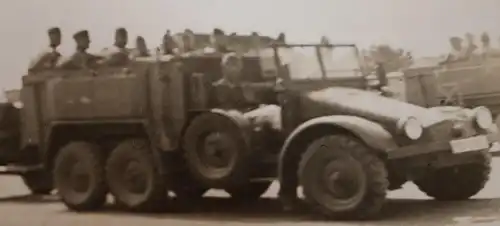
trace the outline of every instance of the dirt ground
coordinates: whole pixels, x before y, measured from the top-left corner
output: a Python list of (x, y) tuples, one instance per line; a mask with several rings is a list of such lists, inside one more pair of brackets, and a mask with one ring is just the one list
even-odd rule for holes
[[(116, 212), (111, 207), (99, 213), (92, 213), (80, 214), (68, 212), (62, 204), (54, 196), (42, 197), (29, 196), (27, 190), (18, 177), (12, 176), (0, 177), (0, 226), (7, 226), (87, 226), (91, 225), (96, 226), (135, 226), (139, 225), (150, 226), (162, 225), (179, 226), (209, 226), (228, 225), (232, 226), (249, 225), (300, 226), (327, 225), (332, 226), (363, 225), (397, 226), (404, 225), (435, 225), (439, 226), (452, 225), (500, 225), (500, 158), (495, 158), (494, 163), (494, 169), (489, 182), (486, 187), (479, 195), (468, 201), (443, 203), (430, 200), (411, 183), (407, 183), (403, 189), (390, 193), (388, 202), (382, 213), (383, 219), (370, 222), (328, 222), (315, 219), (313, 215), (307, 213), (301, 214), (289, 214), (281, 212), (280, 205), (274, 198), (277, 191), (277, 185), (273, 186), (266, 194), (266, 198), (252, 206), (238, 207), (228, 204), (225, 198), (208, 198), (198, 210), (190, 212), (149, 215), (144, 215)], [(223, 192), (212, 191), (210, 196), (224, 196)]]

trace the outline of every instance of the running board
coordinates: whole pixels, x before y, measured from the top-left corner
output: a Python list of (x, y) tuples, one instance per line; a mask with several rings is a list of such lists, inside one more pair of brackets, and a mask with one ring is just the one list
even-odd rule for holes
[(41, 170), (43, 169), (43, 165), (32, 165), (28, 166), (22, 165), (9, 165), (7, 166), (0, 166), (0, 174), (2, 175), (6, 175), (13, 174), (11, 175), (21, 174), (33, 171)]

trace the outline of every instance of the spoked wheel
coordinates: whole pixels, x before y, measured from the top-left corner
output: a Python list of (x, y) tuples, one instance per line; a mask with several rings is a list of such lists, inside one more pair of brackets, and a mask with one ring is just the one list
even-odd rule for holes
[(50, 195), (54, 188), (53, 178), (51, 173), (46, 171), (32, 171), (34, 172), (29, 172), (21, 175), (23, 181), (27, 187), (28, 187), (32, 194), (37, 195)]
[(250, 169), (249, 164), (251, 163), (250, 154), (243, 134), (238, 126), (230, 119), (224, 116), (210, 113), (196, 117), (187, 129), (184, 142), (185, 155), (188, 167), (196, 180), (210, 187), (225, 187), (226, 185), (239, 184), (246, 180)]
[(167, 204), (168, 198), (167, 190), (165, 181), (153, 160), (152, 151), (147, 141), (140, 139), (126, 140), (120, 144), (113, 150), (108, 159), (106, 166), (106, 177), (111, 192), (115, 198), (118, 205), (132, 211), (149, 212), (155, 212), (164, 210)]
[(232, 199), (238, 202), (243, 202), (243, 203), (256, 201), (257, 200), (268, 190), (272, 183), (271, 181), (261, 181), (257, 182), (250, 182), (250, 183), (234, 187), (226, 188), (225, 191), (230, 194)]
[(387, 173), (385, 166), (381, 160), (363, 143), (354, 137), (342, 135), (330, 135), (318, 139), (311, 144), (308, 149), (302, 157), (299, 169), (299, 178), (300, 184), (303, 188), (303, 192), (307, 202), (315, 209), (327, 217), (339, 219), (365, 219), (373, 217), (379, 212), (385, 200), (386, 192), (388, 186)]
[(484, 188), (485, 184), (489, 180), (489, 176), (491, 171), (491, 153), (484, 151), (474, 156), (477, 158), (477, 162), (468, 164), (438, 169), (429, 172), (422, 177), (414, 181), (421, 191), (434, 198), (437, 200), (450, 201), (467, 199), (475, 195)]
[(101, 207), (105, 204), (107, 192), (108, 192), (104, 177), (104, 159), (103, 154), (98, 146), (91, 143), (83, 142), (72, 142), (62, 148), (56, 158), (53, 174), (56, 188), (63, 201), (68, 208), (77, 211), (88, 211), (95, 210)]
[(229, 134), (221, 132), (215, 132), (207, 134), (202, 138), (202, 142), (201, 147), (197, 151), (197, 157), (199, 158), (200, 162), (204, 163), (202, 172), (209, 178), (215, 178), (220, 177), (229, 173), (234, 164), (234, 160), (236, 156), (237, 152), (235, 145), (231, 138)]

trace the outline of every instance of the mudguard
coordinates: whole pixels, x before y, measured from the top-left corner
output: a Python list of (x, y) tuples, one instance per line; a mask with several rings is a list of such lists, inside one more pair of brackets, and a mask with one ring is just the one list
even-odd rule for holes
[[(320, 125), (331, 125), (345, 129), (357, 136), (376, 151), (385, 152), (389, 150), (397, 148), (398, 146), (389, 132), (379, 124), (365, 119), (353, 116), (325, 116), (321, 117), (315, 118), (305, 122), (296, 128), (286, 139), (279, 156), (278, 178), (283, 188), (290, 185), (293, 185), (294, 183), (292, 178), (296, 176), (296, 171), (288, 173), (290, 166), (298, 165), (295, 153), (291, 153), (293, 152), (294, 141), (300, 137), (311, 128)], [(292, 181), (292, 184), (287, 183)], [(294, 169), (296, 167), (290, 167)]]
[(225, 116), (226, 117), (233, 121), (242, 131), (243, 132), (248, 143), (249, 145), (250, 140), (249, 140), (251, 132), (252, 132), (252, 125), (249, 119), (245, 117), (243, 113), (239, 111), (235, 110), (234, 110), (233, 110), (211, 109), (210, 112), (213, 113)]

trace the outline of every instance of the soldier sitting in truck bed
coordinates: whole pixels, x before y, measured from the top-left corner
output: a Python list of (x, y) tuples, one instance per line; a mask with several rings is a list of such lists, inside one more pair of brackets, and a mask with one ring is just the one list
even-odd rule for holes
[(481, 54), (483, 58), (487, 58), (491, 57), (496, 58), (500, 57), (500, 50), (492, 47), (491, 44), (489, 35), (487, 33), (483, 33), (481, 37), (481, 38), (482, 45)]
[(103, 58), (99, 63), (100, 65), (115, 66), (121, 66), (126, 65), (129, 61), (129, 52), (126, 47), (128, 42), (128, 31), (124, 28), (118, 28), (115, 32), (115, 41), (113, 46), (109, 48), (105, 49), (104, 53), (102, 54)]
[(223, 54), (231, 52), (233, 52), (227, 47), (228, 43), (228, 38), (223, 30), (219, 29), (220, 28), (215, 28), (211, 37), (210, 38), (211, 46), (204, 49), (205, 54)]
[(89, 34), (87, 30), (83, 30), (74, 34), (73, 37), (75, 41), (77, 46), (76, 51), (73, 55), (67, 58), (60, 61), (57, 67), (64, 69), (77, 69), (92, 68), (96, 67), (99, 57), (91, 54), (87, 53), (87, 49), (88, 49), (91, 41), (90, 40)]
[(45, 51), (40, 54), (31, 62), (28, 70), (31, 72), (47, 69), (51, 69), (55, 67), (57, 63), (61, 56), (61, 54), (57, 51), (57, 47), (61, 44), (61, 30), (57, 27), (48, 29), (48, 34), (50, 42), (49, 47), (50, 45), (50, 50)]
[(265, 124), (270, 125), (273, 129), (277, 130), (281, 129), (280, 114), (281, 108), (274, 104), (277, 100), (277, 97), (262, 97), (266, 94), (273, 93), (272, 90), (279, 87), (279, 84), (270, 82), (264, 83), (254, 83), (244, 82), (241, 80), (243, 65), (242, 58), (235, 53), (229, 53), (223, 56), (221, 64), (223, 71), (223, 78), (216, 82), (214, 85), (219, 108), (230, 110), (237, 110), (243, 112), (246, 117), (252, 118), (255, 123), (260, 124)]
[(145, 39), (141, 36), (138, 36), (136, 39), (136, 48), (131, 51), (130, 56), (131, 59), (134, 59), (138, 57), (147, 57), (151, 56), (151, 54), (148, 49), (147, 46)]
[(453, 37), (449, 39), (452, 49), (451, 51), (446, 58), (441, 64), (443, 64), (460, 61), (467, 60), (467, 57), (466, 50), (463, 49), (462, 44), (463, 40), (461, 38), (457, 37)]

